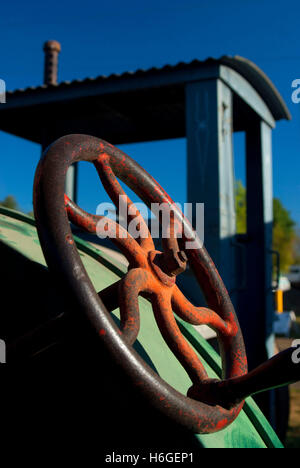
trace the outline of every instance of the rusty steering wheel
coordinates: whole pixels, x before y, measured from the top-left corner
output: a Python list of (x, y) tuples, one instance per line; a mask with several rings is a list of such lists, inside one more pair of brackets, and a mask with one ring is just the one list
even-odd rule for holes
[[(59, 139), (47, 149), (37, 168), (34, 186), (34, 209), (40, 241), (49, 268), (66, 281), (76, 300), (111, 353), (114, 359), (125, 368), (134, 384), (150, 399), (153, 405), (177, 422), (197, 433), (210, 433), (223, 429), (235, 420), (242, 408), (245, 391), (234, 393), (228, 383), (242, 381), (247, 371), (247, 362), (242, 334), (228, 293), (210, 257), (188, 221), (166, 193), (152, 177), (131, 158), (105, 141), (86, 135), (69, 135)], [(151, 301), (156, 321), (165, 341), (184, 367), (193, 383), (186, 396), (181, 394), (164, 381), (141, 359), (132, 346), (139, 332), (139, 314), (138, 295), (143, 295)], [(122, 226), (107, 218), (85, 213), (64, 194), (65, 178), (69, 165), (79, 161), (88, 161), (93, 163), (108, 194), (117, 207), (121, 195), (130, 221), (134, 221), (141, 235), (138, 239), (133, 238)], [(128, 272), (119, 282), (98, 295), (93, 286), (81, 261), (70, 229), (69, 220), (89, 232), (108, 235), (118, 246), (129, 262)], [(210, 380), (204, 368), (195, 352), (181, 334), (172, 311), (191, 324), (206, 324), (217, 332), (222, 360), (223, 381)], [(171, 212), (168, 235), (163, 241), (163, 252), (156, 251), (146, 223), (118, 183), (117, 176), (129, 187), (150, 207), (151, 203), (164, 204), (164, 209)], [(185, 297), (176, 284), (176, 275), (183, 271), (188, 261), (205, 296), (208, 307), (195, 307)], [(104, 303), (104, 295), (118, 298), (121, 321), (121, 330), (117, 327)], [(186, 249), (186, 243), (193, 241), (193, 248)]]

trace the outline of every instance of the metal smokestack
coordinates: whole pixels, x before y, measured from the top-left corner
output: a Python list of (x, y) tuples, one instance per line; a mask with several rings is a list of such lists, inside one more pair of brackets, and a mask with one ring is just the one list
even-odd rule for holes
[(53, 85), (57, 84), (58, 64), (58, 55), (61, 50), (61, 46), (60, 43), (54, 40), (50, 40), (45, 43), (43, 49), (45, 53), (44, 72), (44, 84), (49, 85)]

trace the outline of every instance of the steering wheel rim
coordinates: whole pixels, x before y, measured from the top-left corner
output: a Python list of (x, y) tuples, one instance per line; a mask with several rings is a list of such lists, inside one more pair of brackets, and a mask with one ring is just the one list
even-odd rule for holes
[[(34, 210), (40, 242), (49, 268), (61, 278), (67, 281), (67, 285), (116, 362), (125, 368), (131, 380), (152, 403), (157, 408), (175, 421), (196, 433), (210, 433), (223, 429), (233, 422), (243, 407), (243, 401), (230, 409), (206, 404), (191, 398), (198, 393), (191, 391), (189, 396), (184, 396), (157, 375), (141, 358), (122, 334), (99, 297), (83, 265), (74, 242), (68, 219), (64, 191), (66, 174), (69, 166), (77, 161), (88, 161), (94, 163), (105, 188), (114, 202), (117, 194), (123, 192), (116, 178), (117, 176), (138, 195), (148, 206), (152, 203), (165, 203), (174, 205), (173, 201), (152, 177), (132, 159), (124, 153), (103, 140), (86, 135), (68, 135), (59, 139), (46, 150), (37, 168), (34, 184)], [(187, 220), (177, 207), (175, 214), (176, 230), (181, 222), (184, 226), (183, 241), (194, 240), (199, 247), (186, 251), (189, 261), (209, 305), (225, 322), (233, 324), (228, 335), (221, 336), (220, 347), (223, 366), (223, 377), (228, 378), (238, 377), (247, 373), (247, 363), (243, 339), (235, 313), (226, 289), (211, 259)], [(146, 241), (143, 246), (151, 253), (151, 245)]]

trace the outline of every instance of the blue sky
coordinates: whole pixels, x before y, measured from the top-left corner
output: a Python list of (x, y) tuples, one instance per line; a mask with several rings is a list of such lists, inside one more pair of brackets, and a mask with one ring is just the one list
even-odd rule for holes
[[(47, 3), (29, 1), (2, 2), (0, 20), (0, 39), (1, 47), (0, 78), (5, 80), (9, 90), (41, 84), (43, 79), (43, 54), (42, 47), (45, 40), (56, 39), (62, 44), (59, 67), (59, 81), (163, 65), (221, 55), (241, 55), (253, 61), (269, 76), (285, 100), (292, 115), (292, 122), (278, 122), (273, 134), (273, 175), (274, 195), (280, 198), (295, 220), (300, 225), (299, 195), (300, 191), (300, 117), (299, 113), (300, 105), (291, 103), (292, 80), (300, 77), (300, 41), (299, 32), (300, 4), (295, 1), (246, 0), (234, 1), (204, 0), (100, 1), (73, 2), (64, 0), (57, 2)], [(32, 209), (32, 185), (34, 173), (40, 154), (39, 146), (0, 132), (1, 157), (0, 174), (0, 200), (9, 194), (14, 194), (23, 210), (28, 211)], [(122, 148), (143, 165), (160, 183), (176, 201), (185, 202), (186, 196), (185, 139), (147, 144), (127, 145)], [(102, 201), (103, 193), (91, 166), (83, 165), (80, 169), (79, 203), (88, 210), (95, 212), (97, 204)], [(244, 178), (242, 140), (238, 135), (235, 139), (236, 147), (236, 178)], [(172, 157), (172, 173), (165, 171)]]

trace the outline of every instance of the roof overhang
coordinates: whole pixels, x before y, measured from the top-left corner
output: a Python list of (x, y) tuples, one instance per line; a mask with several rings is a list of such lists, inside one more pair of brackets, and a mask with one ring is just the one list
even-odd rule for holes
[(119, 75), (102, 76), (69, 82), (62, 82), (57, 85), (46, 85), (7, 92), (7, 103), (0, 106), (0, 129), (38, 143), (44, 143), (46, 133), (48, 140), (67, 133), (87, 133), (101, 137), (116, 144), (181, 137), (185, 136), (185, 83), (213, 79), (221, 79), (232, 89), (234, 101), (233, 130), (244, 130), (252, 112), (256, 112), (272, 127), (277, 120), (292, 118), (284, 101), (271, 81), (253, 62), (241, 57), (224, 56), (219, 59), (210, 58), (204, 61), (195, 60), (190, 63), (180, 63), (176, 65), (124, 73)]

